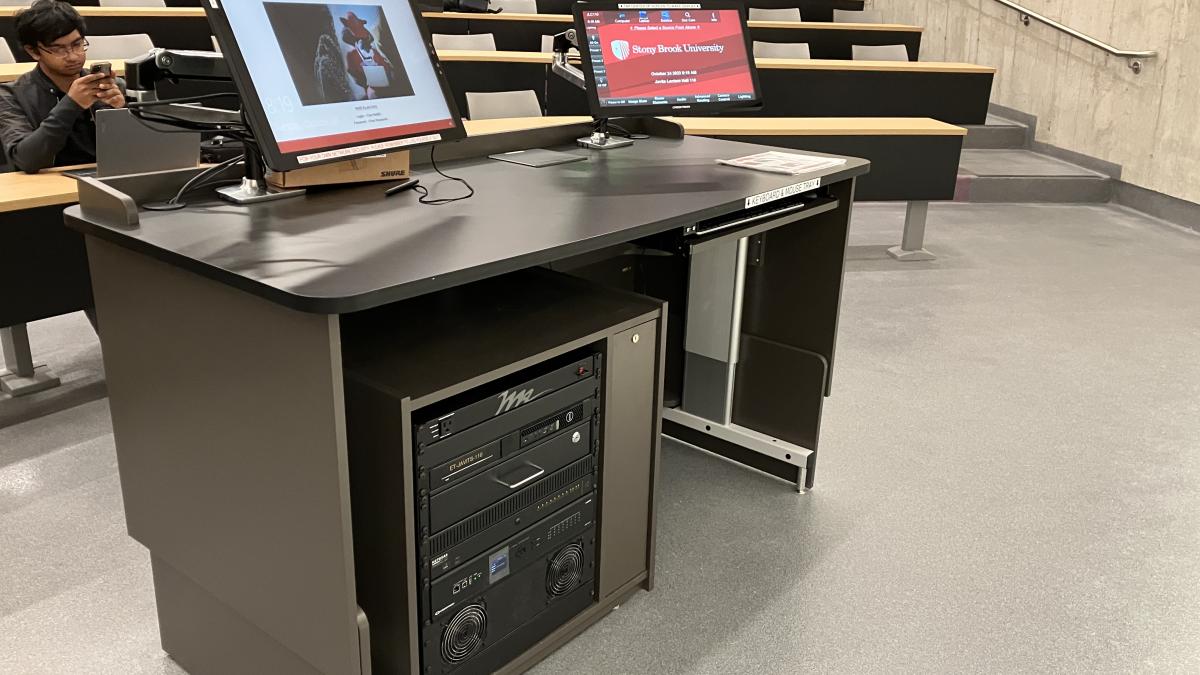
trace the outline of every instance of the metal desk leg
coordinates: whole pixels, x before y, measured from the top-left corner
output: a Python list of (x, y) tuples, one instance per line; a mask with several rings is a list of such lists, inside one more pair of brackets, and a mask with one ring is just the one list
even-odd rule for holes
[(904, 230), (901, 245), (889, 248), (888, 253), (897, 260), (905, 262), (935, 260), (937, 257), (924, 248), (924, 236), (929, 204), (924, 201), (909, 201), (907, 208)]
[(37, 364), (33, 362), (26, 323), (0, 329), (0, 341), (7, 370), (0, 371), (0, 392), (6, 393), (14, 397), (31, 394), (56, 387), (61, 384), (60, 379), (51, 372), (45, 364)]

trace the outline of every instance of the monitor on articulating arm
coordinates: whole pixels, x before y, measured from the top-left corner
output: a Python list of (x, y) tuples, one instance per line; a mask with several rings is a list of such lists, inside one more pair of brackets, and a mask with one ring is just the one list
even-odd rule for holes
[(313, 2), (309, 1), (208, 0), (205, 9), (242, 100), (245, 119), (267, 165), (278, 172), (462, 138), (466, 134), (423, 20), (411, 0), (375, 0), (370, 4)]
[[(575, 28), (555, 38), (556, 63), (553, 71), (586, 90), (591, 112), (603, 130), (605, 120), (612, 117), (707, 114), (761, 108), (761, 96), (742, 4), (703, 0), (699, 2), (662, 3), (606, 2), (580, 2), (573, 5)], [(567, 46), (579, 47), (582, 73), (568, 62)], [(593, 147), (612, 147), (615, 143), (599, 141)]]

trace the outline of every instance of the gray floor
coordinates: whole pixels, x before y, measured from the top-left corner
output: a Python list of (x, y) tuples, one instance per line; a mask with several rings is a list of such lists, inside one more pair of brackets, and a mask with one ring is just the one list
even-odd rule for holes
[[(883, 250), (898, 239), (903, 207), (859, 206), (846, 284), (834, 395), (827, 403), (816, 491), (798, 496), (786, 486), (723, 461), (673, 445), (663, 461), (658, 588), (641, 594), (556, 654), (535, 671), (557, 673), (1200, 672), (1200, 237), (1111, 207), (936, 204), (930, 214), (929, 247), (941, 256), (933, 263), (895, 264)], [(93, 388), (84, 403), (0, 431), (0, 674), (182, 673), (158, 649), (147, 553), (125, 536), (106, 400), (94, 397), (98, 352), (80, 317), (64, 317), (34, 326), (59, 354), (45, 357)]]

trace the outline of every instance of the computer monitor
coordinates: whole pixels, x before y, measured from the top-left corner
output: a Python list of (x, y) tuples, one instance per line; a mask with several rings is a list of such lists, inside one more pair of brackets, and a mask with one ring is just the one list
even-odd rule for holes
[(376, 0), (372, 3), (338, 3), (310, 1), (210, 0), (203, 5), (243, 102), (243, 110), (267, 165), (278, 172), (465, 137), (462, 123), (423, 20), (411, 0)]
[(591, 112), (597, 118), (638, 115), (700, 114), (761, 107), (761, 95), (742, 3), (703, 0), (691, 3), (579, 2), (573, 9)]

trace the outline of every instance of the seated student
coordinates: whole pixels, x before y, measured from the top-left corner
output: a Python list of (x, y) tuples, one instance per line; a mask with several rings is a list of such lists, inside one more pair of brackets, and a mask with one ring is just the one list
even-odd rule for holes
[(0, 143), (9, 161), (19, 170), (32, 173), (47, 167), (95, 162), (96, 127), (93, 114), (97, 109), (125, 107), (125, 100), (121, 82), (116, 78), (102, 74), (86, 74), (83, 69), (87, 48), (84, 20), (72, 6), (59, 0), (38, 0), (29, 8), (18, 13), (15, 19), (16, 35), (24, 49), (37, 63), (36, 67), (13, 82), (0, 85)]

